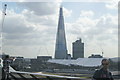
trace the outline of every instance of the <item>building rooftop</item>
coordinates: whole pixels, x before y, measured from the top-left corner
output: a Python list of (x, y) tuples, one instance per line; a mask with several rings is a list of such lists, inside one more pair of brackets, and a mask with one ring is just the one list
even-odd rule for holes
[(53, 63), (61, 64), (66, 65), (77, 65), (87, 67), (96, 67), (101, 65), (101, 62), (103, 58), (79, 58), (75, 60), (71, 60), (67, 59), (69, 60), (65, 59), (54, 59), (48, 60), (48, 62)]

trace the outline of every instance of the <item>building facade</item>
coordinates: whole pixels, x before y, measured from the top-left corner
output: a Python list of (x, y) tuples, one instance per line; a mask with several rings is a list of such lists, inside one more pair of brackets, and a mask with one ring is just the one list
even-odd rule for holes
[(81, 39), (77, 40), (71, 44), (74, 46), (72, 46), (73, 50), (73, 53), (72, 51), (73, 55), (73, 59), (82, 58), (84, 58), (84, 43), (82, 43)]
[(50, 65), (48, 65), (50, 64), (46, 62), (50, 59), (52, 59), (52, 57), (50, 56), (37, 56), (37, 59), (32, 59), (30, 60), (31, 66), (31, 71), (41, 71), (49, 68)]
[(61, 6), (60, 9), (59, 16), (58, 27), (56, 39), (55, 52), (55, 57), (53, 58), (58, 59), (67, 59), (68, 57), (67, 56), (67, 52), (66, 39), (65, 33), (64, 22), (63, 11)]

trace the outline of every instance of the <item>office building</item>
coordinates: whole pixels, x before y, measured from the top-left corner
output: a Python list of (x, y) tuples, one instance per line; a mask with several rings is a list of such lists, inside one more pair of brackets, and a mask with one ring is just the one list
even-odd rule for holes
[(73, 53), (72, 51), (73, 55), (73, 59), (82, 58), (84, 58), (84, 42), (83, 44), (80, 38), (79, 40), (77, 40), (74, 42), (73, 42), (72, 46), (73, 44), (72, 49), (73, 47)]

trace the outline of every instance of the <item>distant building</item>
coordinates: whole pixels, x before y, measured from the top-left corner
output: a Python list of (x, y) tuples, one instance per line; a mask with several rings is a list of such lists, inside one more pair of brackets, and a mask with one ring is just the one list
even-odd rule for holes
[(74, 41), (72, 45), (73, 45), (72, 49), (73, 47), (73, 59), (82, 58), (84, 58), (84, 42), (83, 44), (80, 38), (79, 40), (76, 40), (75, 43)]
[(47, 65), (47, 61), (50, 59), (52, 59), (52, 57), (50, 56), (37, 56), (37, 59), (31, 59), (30, 64), (31, 62), (31, 70), (34, 71), (40, 71), (44, 69), (46, 69), (50, 66)]
[(15, 68), (17, 70), (22, 70), (23, 69), (25, 64), (24, 63), (24, 57), (16, 57), (15, 61), (10, 65)]
[(68, 59), (71, 59), (71, 54), (68, 54)]
[[(64, 59), (54, 59), (48, 60), (48, 62), (53, 63), (65, 65), (73, 65), (77, 66), (90, 67), (96, 67), (101, 65), (101, 62), (103, 58), (79, 58), (75, 60), (71, 60), (67, 59), (68, 60)], [(75, 69), (75, 68), (74, 67), (74, 69)]]
[(37, 60), (44, 62), (45, 62), (50, 59), (52, 59), (52, 57), (50, 56), (37, 56)]
[(2, 55), (0, 55), (0, 58), (2, 58)]
[(93, 54), (87, 58), (102, 58), (104, 57), (98, 54), (97, 55)]
[[(22, 71), (27, 68), (30, 67), (30, 59), (27, 58), (24, 58), (24, 57), (15, 57), (15, 56), (10, 57), (11, 59), (14, 59), (11, 64), (10, 64), (14, 69)], [(15, 59), (14, 58), (15, 58)]]
[(67, 56), (67, 52), (66, 39), (65, 33), (64, 22), (63, 11), (61, 6), (60, 9), (59, 16), (58, 27), (56, 39), (55, 52), (55, 59), (67, 59), (68, 57)]

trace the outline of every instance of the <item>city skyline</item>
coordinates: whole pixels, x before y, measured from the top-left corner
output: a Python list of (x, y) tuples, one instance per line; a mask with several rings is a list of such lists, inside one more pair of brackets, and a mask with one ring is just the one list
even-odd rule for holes
[[(53, 3), (47, 3), (39, 2), (37, 3), (33, 2), (29, 3), (29, 2), (24, 3), (6, 2), (8, 6), (7, 9), (7, 14), (5, 20), (3, 37), (4, 35), (4, 41), (3, 48), (4, 52), (8, 53), (11, 55), (16, 55), (28, 57), (35, 57), (39, 55), (49, 55), (54, 56), (55, 46), (56, 35), (58, 22), (59, 8), (61, 4), (61, 2), (57, 2)], [(117, 22), (118, 18), (118, 13), (117, 9), (114, 4), (109, 3), (105, 2), (62, 2), (62, 4), (64, 11), (65, 26), (68, 51), (69, 54), (72, 54), (72, 42), (76, 41), (77, 37), (81, 37), (83, 41), (85, 44), (85, 57), (89, 56), (93, 53), (101, 53), (103, 50), (105, 58), (106, 57), (117, 57), (118, 55), (118, 26)], [(2, 9), (2, 7), (0, 7), (0, 12)]]

